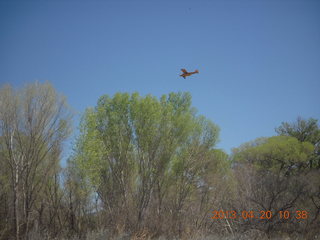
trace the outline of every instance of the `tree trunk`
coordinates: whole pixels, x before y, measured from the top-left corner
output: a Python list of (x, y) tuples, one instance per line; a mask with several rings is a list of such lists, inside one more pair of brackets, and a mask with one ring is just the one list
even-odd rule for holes
[(14, 203), (14, 214), (15, 232), (16, 240), (19, 240), (20, 231), (19, 226), (19, 203), (18, 184), (19, 178), (18, 167), (16, 164), (15, 172), (14, 187), (13, 185), (14, 191), (13, 197)]

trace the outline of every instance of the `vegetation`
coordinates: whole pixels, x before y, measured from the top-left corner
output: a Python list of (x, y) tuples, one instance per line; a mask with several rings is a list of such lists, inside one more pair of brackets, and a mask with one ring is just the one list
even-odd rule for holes
[(230, 156), (216, 147), (219, 136), (219, 127), (207, 118), (198, 114), (192, 106), (190, 93), (171, 93), (158, 98), (148, 95), (143, 97), (138, 94), (118, 93), (111, 97), (107, 95), (101, 96), (94, 108), (88, 108), (82, 117), (73, 153), (68, 159), (66, 168), (60, 168), (61, 154), (64, 140), (69, 136), (72, 113), (63, 96), (59, 95), (49, 83), (42, 84), (34, 83), (17, 90), (8, 85), (1, 87), (0, 93), (0, 239), (175, 239), (244, 239), (282, 237), (302, 237), (306, 239), (313, 239), (320, 234), (320, 145), (320, 129), (316, 119), (298, 119), (293, 123), (282, 123), (276, 130), (277, 136), (256, 139), (233, 150)]

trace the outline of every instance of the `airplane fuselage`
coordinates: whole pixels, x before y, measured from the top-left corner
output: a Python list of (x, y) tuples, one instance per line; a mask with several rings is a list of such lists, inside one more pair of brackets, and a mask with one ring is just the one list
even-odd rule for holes
[(188, 76), (192, 76), (191, 75), (199, 72), (197, 71), (193, 72), (189, 72), (181, 74), (180, 76), (184, 78)]

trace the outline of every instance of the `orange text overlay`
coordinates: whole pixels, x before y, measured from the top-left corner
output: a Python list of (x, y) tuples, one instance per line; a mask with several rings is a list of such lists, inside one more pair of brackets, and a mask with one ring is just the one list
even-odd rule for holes
[(211, 219), (237, 219), (241, 218), (245, 220), (248, 219), (263, 219), (267, 220), (276, 218), (283, 219), (295, 219), (300, 220), (307, 219), (308, 217), (308, 212), (303, 210), (293, 211), (287, 211), (289, 210), (275, 212), (262, 210), (260, 211), (246, 211), (246, 210), (239, 212), (231, 210), (232, 211), (217, 210), (215, 210), (211, 212)]

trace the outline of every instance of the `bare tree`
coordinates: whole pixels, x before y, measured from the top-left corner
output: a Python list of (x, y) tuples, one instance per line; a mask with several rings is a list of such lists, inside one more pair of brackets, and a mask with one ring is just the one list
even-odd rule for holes
[(14, 90), (8, 85), (3, 87), (0, 91), (0, 135), (3, 139), (1, 146), (3, 154), (3, 161), (8, 167), (10, 174), (10, 183), (13, 195), (14, 229), (16, 239), (19, 239), (21, 234), (28, 233), (34, 208), (34, 204), (48, 179), (53, 176), (55, 167), (58, 163), (61, 151), (61, 144), (70, 132), (70, 121), (71, 115), (66, 103), (65, 98), (57, 94), (53, 87), (48, 83), (43, 84), (37, 83), (27, 85), (24, 89)]

